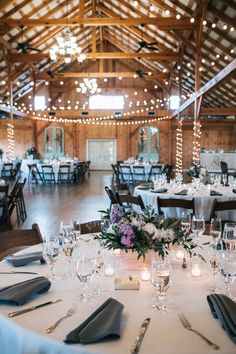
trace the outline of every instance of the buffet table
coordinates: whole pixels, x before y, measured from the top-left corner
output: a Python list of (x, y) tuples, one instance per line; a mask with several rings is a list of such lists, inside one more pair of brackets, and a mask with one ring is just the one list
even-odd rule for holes
[[(157, 211), (157, 197), (163, 198), (193, 199), (191, 198), (195, 198), (195, 213), (203, 216), (207, 222), (209, 219), (214, 198), (221, 201), (236, 200), (236, 194), (232, 192), (232, 187), (217, 186), (217, 189), (211, 185), (206, 186), (204, 185), (197, 190), (192, 187), (191, 184), (187, 185), (172, 185), (168, 184), (164, 186), (168, 191), (164, 193), (157, 193), (151, 189), (143, 190), (141, 186), (135, 187), (134, 194), (135, 196), (140, 195), (146, 207), (150, 205)], [(220, 212), (220, 217), (224, 220), (236, 220), (236, 212), (232, 210), (233, 211)], [(165, 215), (173, 217), (181, 217), (181, 210), (172, 208), (171, 210), (166, 211)], [(210, 196), (210, 189), (218, 192), (222, 194), (222, 196)], [(187, 190), (187, 195), (176, 195), (175, 193), (181, 192), (181, 190)], [(161, 185), (158, 189), (163, 187)]]
[[(138, 334), (141, 324), (145, 318), (150, 317), (151, 321), (141, 346), (140, 353), (157, 354), (174, 354), (178, 353), (185, 354), (206, 354), (213, 352), (211, 348), (195, 334), (183, 328), (178, 317), (178, 313), (184, 313), (194, 327), (203, 332), (207, 337), (220, 346), (219, 354), (235, 354), (235, 346), (221, 327), (219, 321), (213, 318), (206, 300), (207, 291), (212, 280), (212, 276), (208, 268), (204, 265), (202, 277), (195, 278), (190, 275), (189, 263), (187, 269), (182, 269), (180, 260), (173, 258), (172, 269), (172, 283), (168, 291), (168, 302), (172, 308), (171, 313), (161, 314), (152, 308), (154, 289), (150, 282), (140, 282), (140, 290), (114, 290), (114, 278), (102, 275), (98, 282), (103, 291), (103, 296), (95, 297), (87, 303), (78, 302), (75, 314), (61, 322), (55, 331), (50, 334), (46, 334), (46, 328), (54, 322), (65, 313), (81, 292), (81, 286), (78, 279), (60, 279), (53, 281), (52, 285), (48, 292), (40, 295), (35, 299), (23, 306), (17, 306), (1, 305), (1, 314), (7, 317), (7, 313), (45, 302), (60, 298), (62, 301), (10, 319), (14, 323), (39, 335), (62, 343), (68, 333), (82, 322), (109, 297), (115, 298), (124, 305), (121, 326), (121, 338), (103, 342), (85, 345), (75, 344), (70, 347), (78, 348), (78, 353), (87, 352), (102, 354), (111, 354), (129, 353), (134, 341)], [(116, 258), (120, 265), (119, 270), (120, 274), (126, 275), (139, 276), (139, 270), (135, 255), (122, 256)], [(48, 266), (35, 262), (16, 269), (5, 260), (0, 263), (0, 271), (22, 270), (38, 272), (38, 275), (46, 275), (49, 271)], [(1, 287), (35, 277), (32, 275), (15, 274), (8, 275), (0, 274)], [(62, 256), (56, 265), (56, 274), (63, 276), (65, 260)], [(90, 283), (90, 290), (98, 285), (93, 278)], [(69, 346), (65, 344), (65, 352)]]

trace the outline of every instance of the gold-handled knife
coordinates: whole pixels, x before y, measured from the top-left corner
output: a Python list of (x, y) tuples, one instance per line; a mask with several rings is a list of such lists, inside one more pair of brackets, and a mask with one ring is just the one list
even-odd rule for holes
[(151, 319), (150, 318), (146, 318), (143, 322), (140, 328), (139, 333), (130, 351), (131, 354), (135, 354), (139, 352), (140, 347), (145, 334), (148, 327)]
[(54, 304), (62, 300), (60, 299), (56, 299), (58, 300), (49, 301), (38, 305), (32, 306), (32, 307), (17, 311), (9, 313), (8, 316), (9, 317), (14, 317), (28, 312), (33, 311), (42, 307), (47, 306), (51, 304)]

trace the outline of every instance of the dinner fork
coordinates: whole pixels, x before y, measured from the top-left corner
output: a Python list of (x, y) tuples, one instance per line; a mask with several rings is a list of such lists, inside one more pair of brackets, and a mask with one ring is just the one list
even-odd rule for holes
[(191, 331), (195, 333), (200, 337), (210, 346), (215, 350), (219, 350), (220, 348), (220, 347), (212, 342), (207, 338), (200, 332), (197, 330), (192, 328), (191, 324), (189, 322), (183, 314), (179, 314), (179, 317), (182, 324), (186, 329)]
[(67, 318), (72, 316), (75, 312), (75, 308), (76, 308), (75, 304), (71, 306), (63, 316), (58, 319), (55, 323), (46, 329), (47, 334), (48, 333), (52, 333), (55, 329), (61, 322), (62, 321)]

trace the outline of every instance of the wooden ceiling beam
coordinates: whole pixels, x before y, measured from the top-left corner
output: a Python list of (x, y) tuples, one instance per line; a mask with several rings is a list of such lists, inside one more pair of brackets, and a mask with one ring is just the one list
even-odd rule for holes
[(235, 59), (229, 64), (213, 78), (203, 86), (191, 97), (177, 109), (177, 110), (173, 112), (173, 117), (177, 115), (184, 110), (193, 103), (196, 97), (199, 97), (205, 94), (211, 89), (218, 84), (235, 70), (236, 70), (236, 59)]
[[(116, 59), (139, 58), (150, 58), (155, 59), (158, 61), (178, 61), (178, 54), (167, 52), (169, 53), (158, 53), (152, 52), (148, 53), (144, 52), (141, 53), (133, 52), (126, 53), (122, 52), (106, 52), (102, 53), (85, 53), (86, 55), (86, 59), (93, 59), (95, 54), (95, 59)], [(49, 58), (49, 54), (39, 53), (33, 54), (13, 53), (15, 54), (10, 54), (7, 56), (9, 61), (12, 62), (26, 62), (24, 63), (33, 62), (37, 62), (42, 60), (43, 59), (47, 59)]]
[[(55, 73), (55, 78), (50, 78), (48, 74), (39, 74), (35, 76), (35, 79), (38, 80), (57, 81), (56, 80), (64, 78), (116, 78), (120, 77), (127, 78), (133, 78), (136, 73), (136, 75), (138, 74), (134, 71), (132, 72), (60, 72), (58, 76)], [(163, 80), (169, 78), (169, 75), (164, 73), (157, 73), (147, 77), (147, 79), (158, 80)]]
[(231, 115), (236, 115), (236, 107), (220, 108), (216, 107), (214, 108), (202, 108), (201, 115), (217, 115), (222, 116), (222, 115), (226, 116)]
[(5, 18), (0, 18), (0, 24), (7, 25), (11, 27), (26, 26), (31, 27), (40, 26), (44, 27), (57, 26), (64, 26), (75, 27), (80, 25), (87, 26), (136, 26), (142, 24), (150, 24), (155, 25), (161, 30), (177, 29), (181, 30), (185, 29), (192, 30), (196, 27), (195, 23), (190, 23), (190, 17), (182, 17), (180, 21), (173, 17), (152, 17), (142, 16), (140, 17), (128, 18), (112, 17), (114, 18), (96, 17), (91, 17), (83, 18), (75, 17), (71, 18), (51, 19), (44, 17), (40, 19), (30, 19), (26, 17), (19, 19)]
[(232, 26), (235, 27), (235, 18), (231, 18), (228, 16), (224, 14), (225, 13), (221, 11), (216, 8), (212, 5), (210, 4), (208, 7), (208, 11), (209, 11), (215, 16), (219, 19), (226, 23), (227, 24)]

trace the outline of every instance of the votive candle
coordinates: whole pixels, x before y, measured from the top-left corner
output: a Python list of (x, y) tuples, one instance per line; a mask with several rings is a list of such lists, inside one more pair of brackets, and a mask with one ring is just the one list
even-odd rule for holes
[(109, 277), (114, 276), (114, 268), (111, 264), (107, 264), (105, 267), (104, 271), (104, 275)]
[(140, 279), (143, 281), (150, 281), (150, 272), (148, 268), (146, 267), (142, 267), (140, 270)]
[(176, 253), (176, 257), (177, 259), (181, 259), (181, 261), (184, 257), (184, 252), (181, 250), (177, 250)]
[(193, 264), (192, 266), (191, 275), (194, 277), (200, 277), (201, 275), (201, 269), (200, 265), (196, 263), (197, 264)]

